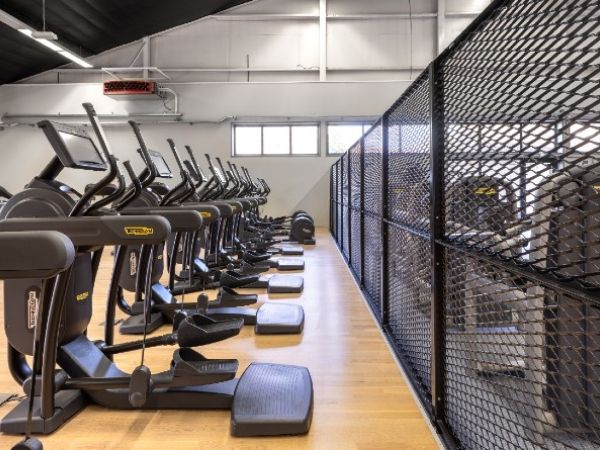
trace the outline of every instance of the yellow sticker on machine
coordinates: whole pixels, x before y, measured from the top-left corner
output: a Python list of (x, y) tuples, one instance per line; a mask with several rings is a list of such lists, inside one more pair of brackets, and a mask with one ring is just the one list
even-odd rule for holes
[(126, 235), (131, 236), (150, 236), (154, 234), (154, 230), (152, 227), (138, 226), (127, 226), (129, 227), (124, 227), (124, 231)]
[(600, 193), (600, 185), (593, 185), (592, 187), (596, 193)]
[(82, 302), (88, 299), (89, 297), (89, 291), (85, 291), (76, 295), (76, 301), (78, 302)]
[(477, 187), (479, 188), (475, 188), (474, 193), (477, 195), (482, 195), (493, 196), (497, 194), (497, 190), (495, 188), (485, 187)]
[(207, 211), (202, 211), (201, 213), (200, 211), (200, 216), (204, 218), (210, 218), (212, 217), (212, 213), (211, 213)]

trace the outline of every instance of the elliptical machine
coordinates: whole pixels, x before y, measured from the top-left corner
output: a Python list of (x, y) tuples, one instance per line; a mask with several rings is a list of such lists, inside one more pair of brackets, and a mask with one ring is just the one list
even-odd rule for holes
[[(137, 125), (131, 122), (140, 146), (139, 150), (147, 167), (142, 174), (140, 184), (136, 190), (135, 185), (127, 190), (125, 200), (118, 203), (115, 208), (123, 214), (138, 214), (142, 213), (159, 214), (164, 211), (193, 210), (199, 214), (195, 219), (200, 221), (197, 226), (192, 220), (173, 230), (168, 247), (169, 284), (167, 288), (160, 283), (163, 268), (162, 261), (154, 264), (152, 276), (151, 307), (150, 321), (146, 321), (143, 315), (142, 287), (137, 285), (137, 275), (140, 247), (118, 248), (116, 255), (114, 272), (107, 307), (106, 327), (113, 328), (115, 305), (130, 315), (119, 327), (122, 334), (140, 334), (152, 332), (165, 323), (173, 323), (178, 309), (194, 310), (214, 319), (243, 319), (245, 325), (254, 325), (256, 334), (300, 334), (304, 325), (304, 311), (301, 305), (268, 302), (261, 304), (257, 309), (246, 307), (258, 302), (257, 294), (241, 295), (229, 288), (221, 287), (216, 300), (210, 301), (205, 294), (200, 294), (196, 302), (190, 303), (179, 302), (174, 298), (176, 265), (178, 256), (175, 251), (181, 249), (182, 257), (181, 262), (195, 271), (187, 271), (188, 279), (182, 281), (191, 287), (190, 274), (200, 272), (207, 275), (202, 281), (207, 283), (211, 272), (192, 248), (197, 241), (197, 234), (204, 232), (204, 227), (217, 221), (224, 210), (210, 203), (178, 203), (177, 198), (185, 198), (189, 191), (182, 187), (169, 190), (162, 199), (150, 190), (156, 176), (163, 178), (172, 178), (171, 171), (160, 153), (148, 149)], [(136, 293), (136, 299), (131, 306), (126, 304), (119, 289), (124, 289)], [(105, 341), (112, 343), (112, 329), (106, 329)], [(177, 161), (181, 165), (176, 148), (171, 141)], [(189, 182), (181, 166), (182, 179)], [(186, 293), (185, 286), (180, 287), (180, 292)], [(162, 256), (162, 247), (158, 253)]]
[[(56, 279), (47, 308), (37, 309), (35, 295), (42, 292), (38, 284), (18, 279), (5, 284), (5, 298), (15, 299), (9, 305), (5, 303), (9, 341), (9, 366), (14, 378), (27, 389), (28, 384), (32, 385), (32, 372), (24, 357), (32, 350), (33, 334), (25, 321), (37, 315), (42, 326), (43, 358), (40, 374), (40, 392), (28, 420), (27, 406), (21, 403), (1, 421), (0, 430), (9, 433), (23, 433), (30, 426), (36, 433), (50, 433), (83, 408), (88, 400), (109, 408), (130, 409), (176, 408), (181, 409), (232, 409), (231, 431), (234, 436), (300, 434), (308, 432), (312, 416), (313, 395), (311, 378), (307, 368), (270, 364), (251, 364), (239, 379), (234, 379), (239, 363), (235, 360), (210, 360), (188, 347), (212, 343), (238, 334), (243, 324), (242, 320), (218, 322), (198, 314), (187, 314), (184, 309), (177, 317), (173, 333), (135, 342), (113, 345), (89, 340), (85, 333), (91, 317), (92, 291), (100, 250), (107, 245), (130, 246), (143, 244), (140, 260), (147, 270), (138, 272), (139, 285), (144, 284), (149, 293), (156, 246), (164, 243), (171, 230), (168, 219), (160, 216), (102, 216), (101, 206), (114, 202), (119, 198), (104, 199), (90, 205), (89, 200), (97, 191), (120, 175), (116, 162), (110, 151), (93, 108), (88, 103), (85, 107), (110, 169), (109, 174), (83, 196), (55, 179), (64, 167), (104, 171), (108, 167), (85, 131), (46, 121), (42, 125), (57, 154), (45, 170), (22, 192), (14, 196), (2, 212), (4, 220), (0, 222), (0, 231), (31, 230), (61, 230), (72, 240), (76, 253), (72, 267)], [(114, 354), (153, 346), (179, 344), (168, 370), (154, 375), (144, 363), (143, 352), (140, 364), (130, 375), (119, 369), (111, 359)], [(150, 310), (150, 296), (144, 296), (144, 317), (148, 317)], [(61, 369), (55, 373), (57, 362)]]

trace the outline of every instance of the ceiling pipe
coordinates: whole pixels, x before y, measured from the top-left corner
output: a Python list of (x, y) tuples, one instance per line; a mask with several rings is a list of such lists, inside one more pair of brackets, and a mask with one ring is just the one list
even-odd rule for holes
[[(44, 120), (50, 120), (63, 121), (69, 123), (79, 123), (84, 124), (88, 123), (86, 114), (7, 114), (0, 116), (0, 126), (9, 126), (14, 124), (29, 125), (35, 124), (39, 121)], [(171, 123), (180, 122), (183, 116), (183, 113), (132, 113), (128, 114), (100, 114), (99, 117), (104, 125), (111, 121), (126, 124), (128, 120), (133, 120), (140, 119), (144, 122), (151, 121), (157, 121), (165, 123)]]

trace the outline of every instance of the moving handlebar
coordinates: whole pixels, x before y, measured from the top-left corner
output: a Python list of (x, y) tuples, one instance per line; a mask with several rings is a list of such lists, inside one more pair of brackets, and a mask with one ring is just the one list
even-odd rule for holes
[(69, 237), (75, 247), (122, 245), (132, 245), (136, 244), (155, 245), (163, 243), (167, 238), (171, 231), (169, 223), (165, 218), (157, 216), (123, 216), (85, 217), (29, 218), (7, 219), (0, 222), (0, 231), (59, 231)]

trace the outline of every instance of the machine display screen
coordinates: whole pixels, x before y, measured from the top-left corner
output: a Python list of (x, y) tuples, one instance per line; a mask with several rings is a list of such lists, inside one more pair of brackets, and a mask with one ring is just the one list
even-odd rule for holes
[(73, 134), (62, 131), (58, 131), (59, 136), (63, 141), (67, 150), (75, 163), (79, 166), (90, 167), (100, 167), (104, 168), (105, 164), (93, 141), (88, 137)]
[(158, 173), (158, 176), (162, 178), (172, 178), (172, 173), (161, 153), (155, 151), (149, 150), (149, 153), (156, 168)]
[(215, 174), (216, 176), (219, 180), (221, 184), (226, 184), (227, 181), (224, 175), (220, 170), (219, 168), (215, 167), (214, 168)]

